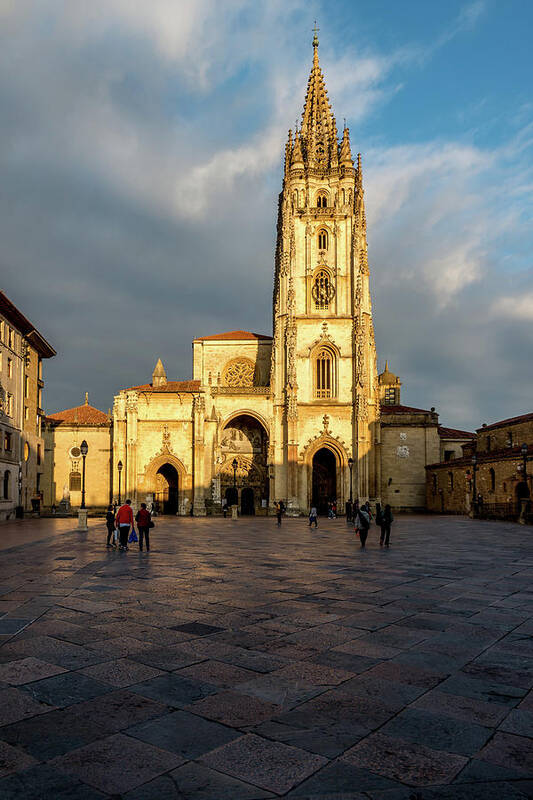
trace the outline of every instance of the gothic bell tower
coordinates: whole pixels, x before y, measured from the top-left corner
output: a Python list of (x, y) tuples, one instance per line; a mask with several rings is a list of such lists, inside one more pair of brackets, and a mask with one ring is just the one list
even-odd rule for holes
[(300, 129), (289, 133), (285, 154), (283, 186), (279, 201), (273, 307), (274, 327), (271, 380), (273, 403), (270, 458), (273, 465), (272, 499), (286, 499), (289, 513), (304, 513), (310, 505), (336, 499), (340, 509), (349, 498), (351, 478), (353, 498), (376, 500), (379, 494), (379, 396), (369, 280), (361, 156), (354, 167), (348, 128), (344, 127), (340, 143), (318, 58), (318, 40), (315, 29), (313, 57)]

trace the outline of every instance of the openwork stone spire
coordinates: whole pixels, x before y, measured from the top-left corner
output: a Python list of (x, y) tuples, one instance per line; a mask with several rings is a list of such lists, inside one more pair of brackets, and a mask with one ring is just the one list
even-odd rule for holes
[(314, 53), (313, 64), (309, 78), (301, 126), (301, 138), (308, 166), (322, 168), (327, 167), (337, 163), (337, 134), (336, 125), (328, 98), (323, 75), (319, 64), (318, 53), (318, 39), (315, 31), (313, 42)]

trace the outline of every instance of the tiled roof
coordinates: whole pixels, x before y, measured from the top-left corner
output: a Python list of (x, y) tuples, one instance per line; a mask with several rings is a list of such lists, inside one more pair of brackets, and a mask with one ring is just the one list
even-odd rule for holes
[(151, 384), (147, 384), (129, 387), (129, 390), (160, 392), (190, 392), (197, 391), (200, 386), (200, 380), (184, 380), (182, 381), (169, 381), (164, 385), (155, 387)]
[(43, 358), (49, 358), (56, 355), (55, 349), (51, 346), (34, 326), (10, 300), (4, 292), (0, 290), (0, 311), (5, 317), (30, 343)]
[(222, 340), (272, 340), (271, 336), (240, 330), (236, 330), (213, 335), (205, 336), (196, 338), (195, 341)]
[[(510, 447), (497, 450), (485, 451), (476, 451), (478, 466), (482, 463), (487, 463), (494, 462), (505, 459), (508, 460), (514, 460), (518, 462), (522, 459), (521, 446)], [(472, 454), (446, 462), (439, 462), (432, 464), (426, 466), (426, 469), (440, 468), (449, 468), (457, 466), (472, 466)], [(533, 444), (528, 444), (528, 459), (533, 455)]]
[(438, 426), (438, 432), (440, 437), (446, 439), (471, 439), (475, 438), (475, 433), (470, 432), (441, 426)]
[(423, 413), (427, 414), (434, 413), (429, 410), (412, 407), (401, 405), (391, 405), (381, 404), (381, 413), (389, 414), (416, 413)]
[(477, 429), (478, 432), (481, 432), (498, 428), (506, 425), (519, 423), (533, 421), (533, 411), (525, 414), (518, 416), (506, 419)]
[(109, 424), (109, 418), (107, 414), (92, 406), (85, 404), (80, 406), (76, 407), (52, 414), (47, 415), (47, 420), (61, 424), (100, 425)]

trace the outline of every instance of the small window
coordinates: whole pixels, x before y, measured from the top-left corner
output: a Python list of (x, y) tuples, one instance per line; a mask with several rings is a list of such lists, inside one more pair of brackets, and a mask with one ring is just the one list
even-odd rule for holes
[(328, 348), (322, 348), (317, 354), (315, 362), (315, 398), (332, 398), (335, 394), (335, 357), (333, 352)]
[(319, 250), (328, 250), (328, 234), (326, 230), (321, 230), (318, 234), (318, 246)]
[(384, 405), (396, 405), (396, 389), (393, 387), (386, 387), (384, 394)]
[(25, 374), (24, 379), (24, 396), (26, 399), (29, 398), (29, 376)]
[(455, 453), (455, 451), (451, 450), (445, 450), (444, 453), (444, 461), (447, 462), (451, 461), (454, 457)]
[(12, 448), (12, 434), (9, 432), (5, 432), (4, 437), (4, 450), (9, 452)]
[(81, 491), (81, 473), (77, 471), (70, 472), (69, 483), (69, 487), (70, 491)]
[(317, 199), (317, 207), (320, 208), (326, 208), (328, 204), (327, 201), (327, 195), (323, 192), (322, 192), (318, 194)]
[(490, 492), (495, 492), (496, 486), (496, 482), (495, 471), (492, 467), (489, 471), (490, 487)]
[(10, 499), (10, 492), (11, 488), (10, 484), (11, 480), (11, 474), (9, 470), (4, 473), (3, 482), (3, 499), (7, 500)]
[(448, 487), (450, 492), (453, 491), (454, 485), (454, 476), (452, 471), (448, 472)]
[(8, 378), (12, 378), (13, 374), (13, 364), (12, 359), (8, 358), (7, 363), (7, 374)]
[(40, 465), (41, 463), (41, 445), (39, 442), (37, 445), (37, 455), (36, 457), (37, 465)]

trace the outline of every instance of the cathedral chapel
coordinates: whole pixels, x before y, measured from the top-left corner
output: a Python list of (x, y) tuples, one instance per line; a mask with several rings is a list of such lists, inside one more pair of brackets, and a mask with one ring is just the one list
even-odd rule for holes
[[(99, 481), (92, 500), (88, 484), (88, 505), (104, 507), (110, 500), (131, 497), (134, 503), (154, 500), (163, 513), (200, 515), (219, 512), (224, 498), (244, 514), (263, 513), (277, 500), (284, 500), (289, 515), (305, 514), (313, 504), (322, 512), (333, 499), (342, 511), (349, 499), (389, 502), (396, 508), (421, 509), (425, 506), (425, 465), (440, 460), (444, 442), (435, 412), (400, 405), (400, 380), (387, 369), (378, 376), (369, 281), (362, 159), (352, 154), (348, 127), (339, 136), (318, 59), (318, 41), (315, 33), (312, 64), (300, 128), (288, 136), (279, 206), (273, 294), (273, 337), (241, 330), (200, 337), (193, 341), (193, 380), (170, 381), (159, 359), (150, 382), (119, 391), (110, 416), (80, 406), (48, 417), (49, 506), (67, 493), (73, 506), (77, 501), (76, 488), (70, 491), (69, 457), (84, 436), (90, 444), (91, 426), (78, 420), (99, 418), (97, 433), (109, 435), (108, 454), (100, 447)], [(60, 477), (52, 473), (66, 460)], [(462, 438), (454, 431), (454, 446)]]

